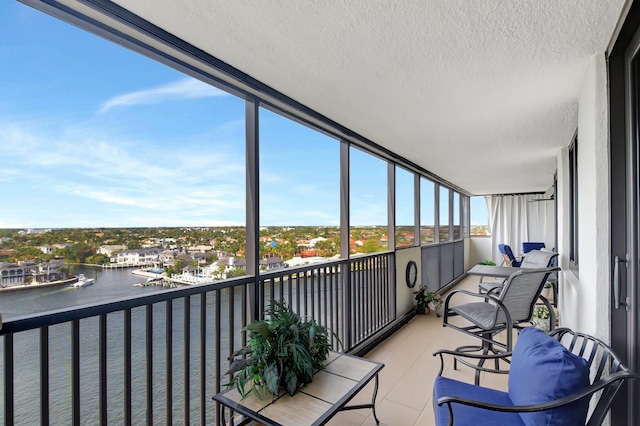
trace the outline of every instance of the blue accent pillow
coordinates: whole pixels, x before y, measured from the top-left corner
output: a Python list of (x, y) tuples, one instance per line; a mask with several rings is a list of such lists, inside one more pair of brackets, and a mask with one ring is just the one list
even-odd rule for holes
[[(558, 399), (569, 395), (590, 385), (589, 372), (586, 360), (570, 352), (560, 343), (537, 328), (529, 327), (523, 330), (519, 336), (513, 353), (508, 383), (509, 387), (508, 394), (514, 405), (525, 405), (542, 403)], [(554, 425), (584, 425), (588, 409), (589, 397), (559, 408), (533, 413), (519, 413), (523, 421), (527, 426)]]

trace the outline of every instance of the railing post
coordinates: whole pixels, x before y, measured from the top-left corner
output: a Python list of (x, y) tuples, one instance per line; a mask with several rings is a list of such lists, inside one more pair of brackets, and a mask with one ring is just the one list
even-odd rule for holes
[(14, 372), (13, 353), (14, 349), (13, 340), (13, 334), (6, 334), (4, 337), (4, 409), (5, 425), (10, 426), (14, 424)]
[(41, 409), (41, 424), (48, 425), (50, 420), (49, 411), (49, 329), (46, 325), (40, 328), (40, 387)]
[(350, 261), (346, 260), (341, 263), (341, 267), (342, 271), (341, 276), (342, 283), (341, 284), (343, 295), (342, 317), (343, 327), (343, 333), (344, 339), (343, 343), (345, 353), (351, 348), (351, 330), (352, 326), (351, 317), (351, 290), (350, 285), (351, 265)]

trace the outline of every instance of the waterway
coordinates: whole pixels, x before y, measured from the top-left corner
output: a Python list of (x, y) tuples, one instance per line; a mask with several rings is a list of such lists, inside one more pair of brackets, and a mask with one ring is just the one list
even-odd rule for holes
[(142, 288), (133, 286), (134, 284), (144, 282), (147, 278), (131, 274), (132, 269), (120, 269), (85, 268), (72, 270), (71, 274), (82, 273), (89, 278), (96, 278), (96, 282), (92, 285), (79, 288), (72, 288), (68, 285), (38, 288), (34, 286), (27, 286), (20, 290), (7, 292), (0, 292), (0, 311), (4, 320), (26, 315), (105, 301), (148, 293), (162, 291), (163, 287), (151, 286)]
[[(133, 285), (146, 279), (132, 274), (131, 270), (83, 269), (76, 270), (96, 279), (93, 285), (79, 288), (61, 287), (31, 288), (20, 291), (0, 293), (0, 308), (4, 321), (21, 316), (87, 304), (90, 304), (168, 290), (160, 286), (139, 287)], [(15, 425), (40, 424), (39, 351), (39, 331), (18, 334), (14, 340), (14, 369)], [(49, 327), (50, 397), (50, 421), (54, 424), (71, 424), (71, 344), (70, 323)], [(80, 321), (81, 423), (88, 425), (99, 424), (98, 335), (98, 318)], [(109, 424), (124, 424), (124, 411), (123, 312), (111, 314), (107, 317), (108, 340), (107, 345), (108, 378), (107, 383)], [(145, 309), (133, 309), (132, 386), (132, 402), (133, 424), (145, 424), (146, 409), (145, 402), (146, 394)], [(165, 424), (166, 402), (165, 304), (154, 306), (153, 329), (153, 359), (154, 379), (153, 385), (154, 405), (154, 424)], [(184, 303), (180, 300), (173, 304), (173, 373), (172, 387), (174, 397), (172, 403), (173, 418), (182, 424), (184, 401)], [(199, 424), (199, 382), (200, 378), (199, 341), (194, 337), (191, 341), (190, 372), (191, 424)], [(207, 425), (213, 422), (213, 402), (211, 402), (215, 381), (213, 362), (207, 360), (206, 380), (207, 384)], [(213, 327), (207, 331), (207, 357), (213, 358), (215, 337)], [(4, 387), (0, 384), (0, 424), (4, 424)], [(201, 298), (191, 297), (191, 315), (199, 312)], [(215, 299), (207, 297), (207, 315), (213, 315)], [(191, 321), (193, 337), (199, 334), (199, 321)], [(4, 358), (0, 358), (0, 376), (4, 375)], [(4, 341), (0, 338), (0, 351), (4, 351)], [(211, 317), (206, 323), (214, 323)]]

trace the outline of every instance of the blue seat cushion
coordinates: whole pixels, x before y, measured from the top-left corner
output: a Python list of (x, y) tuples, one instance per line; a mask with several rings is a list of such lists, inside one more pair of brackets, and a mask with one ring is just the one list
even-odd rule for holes
[[(434, 386), (434, 408), (436, 420), (436, 425), (441, 426), (448, 425), (449, 419), (449, 411), (446, 403), (439, 407), (436, 403), (438, 398), (446, 396), (454, 396), (482, 402), (504, 405), (513, 405), (507, 393), (466, 383), (440, 376), (436, 378)], [(453, 416), (455, 425), (493, 426), (498, 425), (524, 425), (518, 413), (509, 413), (499, 412), (453, 403), (452, 402)]]
[[(525, 405), (542, 403), (562, 398), (580, 390), (589, 385), (589, 371), (586, 360), (570, 352), (560, 343), (537, 328), (529, 327), (523, 330), (518, 338), (512, 358), (509, 377), (509, 396), (514, 405)], [(587, 397), (582, 400), (555, 409), (533, 413), (519, 413), (525, 425), (550, 425), (585, 424), (589, 401)]]

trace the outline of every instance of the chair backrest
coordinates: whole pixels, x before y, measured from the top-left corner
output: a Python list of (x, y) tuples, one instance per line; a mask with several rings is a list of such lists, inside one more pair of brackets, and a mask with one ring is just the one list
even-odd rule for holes
[(525, 254), (533, 250), (540, 250), (546, 247), (544, 242), (523, 242), (522, 245), (523, 253)]
[[(619, 372), (630, 373), (630, 370), (622, 364), (622, 360), (617, 356), (609, 346), (597, 338), (565, 328), (559, 328), (548, 334), (561, 343), (571, 352), (585, 359), (592, 372), (591, 384)], [(601, 425), (617, 392), (625, 380), (619, 380), (611, 383), (603, 389), (592, 412), (587, 421), (586, 425)], [(597, 393), (591, 397), (597, 397)]]
[(520, 266), (519, 262), (517, 262), (515, 257), (510, 246), (505, 244), (499, 244), (498, 247), (500, 252), (505, 260), (507, 266)]
[(549, 251), (537, 250), (532, 250), (525, 256), (520, 265), (521, 268), (544, 268), (549, 267), (552, 265), (554, 258), (558, 256), (558, 253)]
[[(542, 268), (540, 269), (522, 269), (512, 274), (507, 280), (498, 298), (504, 305), (509, 313), (514, 324), (531, 320), (535, 304), (541, 293), (550, 273), (560, 270), (557, 268)], [(502, 324), (506, 322), (506, 317), (502, 309), (497, 309), (496, 314), (496, 320), (495, 324)]]

